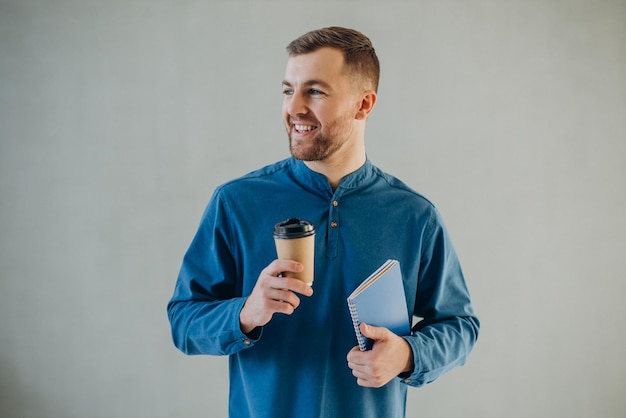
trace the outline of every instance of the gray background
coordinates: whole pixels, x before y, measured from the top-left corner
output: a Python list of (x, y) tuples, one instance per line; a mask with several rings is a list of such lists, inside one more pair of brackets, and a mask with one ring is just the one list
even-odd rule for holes
[(0, 1), (0, 415), (4, 417), (223, 417), (227, 406), (227, 357), (185, 357), (172, 346), (165, 310), (182, 258), (214, 186), (289, 154), (280, 114), (286, 43), (308, 30), (329, 25), (346, 25), (362, 30), (372, 39), (383, 64), (379, 101), (369, 122), (366, 141), (370, 160), (430, 198), (442, 211), (460, 254), (483, 330), (468, 363), (425, 388), (409, 390), (408, 417), (623, 417), (626, 413), (624, 249), (626, 245), (626, 2), (605, 0), (460, 1), (175, 1), (155, 0), (93, 1)]

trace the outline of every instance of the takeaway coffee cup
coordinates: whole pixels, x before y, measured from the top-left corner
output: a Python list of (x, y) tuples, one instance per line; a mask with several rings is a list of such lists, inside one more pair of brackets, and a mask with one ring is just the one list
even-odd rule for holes
[(275, 225), (273, 235), (276, 247), (278, 258), (297, 261), (301, 263), (304, 268), (301, 273), (288, 272), (284, 275), (302, 280), (311, 286), (314, 280), (314, 259), (315, 237), (315, 229), (313, 224), (308, 221), (298, 218), (290, 218)]

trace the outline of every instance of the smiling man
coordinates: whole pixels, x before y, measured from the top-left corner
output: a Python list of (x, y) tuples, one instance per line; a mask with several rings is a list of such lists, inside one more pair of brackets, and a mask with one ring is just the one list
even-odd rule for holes
[[(369, 39), (359, 32), (347, 28), (333, 27), (309, 32), (288, 45), (289, 58), (283, 83), (283, 116), (292, 157), (243, 176), (217, 188), (203, 216), (199, 228), (185, 256), (168, 310), (175, 345), (186, 354), (230, 355), (230, 390), (229, 411), (230, 417), (405, 417), (407, 386), (423, 386), (465, 361), (477, 338), (479, 327), (457, 256), (438, 212), (427, 199), (372, 164), (365, 155), (365, 125), (376, 103), (379, 74), (379, 62)], [(406, 307), (407, 317), (421, 317), (409, 336), (398, 336), (386, 329), (361, 324), (363, 334), (374, 341), (371, 351), (359, 352), (345, 298), (366, 277), (387, 259), (400, 260), (406, 299), (396, 302)], [(274, 224), (293, 216), (313, 221), (317, 231), (315, 239), (315, 289), (298, 280), (285, 277), (280, 273), (301, 271), (303, 266), (293, 260), (277, 260), (271, 232)]]
[[(364, 163), (365, 151), (364, 142), (365, 122), (376, 101), (376, 94), (373, 82), (358, 74), (349, 67), (344, 65), (343, 51), (329, 47), (323, 47), (312, 52), (292, 56), (287, 65), (286, 76), (283, 86), (284, 99), (283, 108), (283, 116), (289, 137), (291, 153), (295, 158), (306, 161), (319, 169), (329, 166), (341, 167), (346, 174), (357, 169)], [(333, 179), (336, 186), (341, 177)], [(350, 82), (351, 77), (356, 80)]]

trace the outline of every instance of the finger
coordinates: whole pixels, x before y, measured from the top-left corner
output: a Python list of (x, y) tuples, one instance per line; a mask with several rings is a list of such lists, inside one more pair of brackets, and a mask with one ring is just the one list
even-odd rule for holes
[(365, 323), (361, 323), (360, 326), (361, 333), (366, 337), (375, 340), (379, 340), (384, 339), (387, 335), (385, 328), (372, 326)]
[(363, 352), (361, 352), (359, 346), (355, 346), (348, 352), (347, 357), (348, 362), (351, 362), (357, 364), (362, 364)]
[(288, 302), (280, 300), (272, 300), (271, 305), (270, 309), (271, 309), (273, 313), (281, 313), (287, 315), (292, 315), (295, 310), (297, 306), (295, 306)]
[(311, 296), (313, 293), (312, 287), (301, 280), (288, 277), (282, 273), (289, 272), (297, 273), (302, 271), (303, 267), (301, 263), (291, 260), (284, 260), (278, 259), (275, 260), (263, 270), (262, 274), (266, 279), (270, 280), (273, 278), (271, 286), (277, 288), (290, 290), (306, 296)]
[(303, 281), (298, 279), (292, 278), (287, 278), (287, 289), (305, 296), (310, 296), (314, 293), (312, 287)]
[(364, 380), (364, 381), (369, 379), (369, 376), (365, 373), (359, 370), (354, 370), (353, 368), (352, 373), (352, 375), (358, 379)]
[(376, 380), (371, 378), (368, 374), (357, 371), (353, 371), (353, 376), (356, 377), (358, 385), (364, 387), (377, 387), (379, 386)]
[(266, 270), (269, 275), (278, 277), (284, 272), (293, 272), (297, 273), (303, 270), (302, 264), (296, 261), (292, 260), (276, 259), (271, 264), (267, 266)]
[(274, 289), (270, 292), (268, 292), (268, 298), (273, 300), (291, 305), (294, 309), (298, 307), (300, 303), (300, 299), (296, 295), (295, 293), (289, 290), (283, 289)]
[(369, 375), (365, 366), (350, 362), (349, 361), (348, 366), (354, 376), (364, 378)]
[(357, 378), (357, 383), (359, 386), (373, 388), (378, 388), (384, 385), (380, 382), (378, 380), (374, 380), (367, 378)]
[(286, 290), (298, 293), (307, 296), (311, 296), (313, 293), (312, 287), (308, 285), (304, 282), (298, 279), (287, 277), (275, 277), (272, 282), (271, 287), (277, 289)]
[(372, 373), (373, 372), (366, 367), (360, 367), (352, 369), (353, 376), (357, 378), (357, 384), (364, 387), (380, 387), (387, 382), (382, 377)]
[(358, 345), (355, 352), (354, 348), (348, 355), (348, 366), (351, 370), (358, 371), (362, 373), (369, 373), (369, 370), (367, 358), (363, 355), (364, 353), (359, 350)]

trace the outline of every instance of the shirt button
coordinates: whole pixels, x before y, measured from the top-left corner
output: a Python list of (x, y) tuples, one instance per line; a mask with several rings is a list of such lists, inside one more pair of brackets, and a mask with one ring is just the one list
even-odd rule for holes
[(338, 226), (337, 222), (333, 221), (331, 223), (331, 227), (334, 228), (336, 228)]
[(337, 207), (339, 203), (337, 202), (339, 201), (334, 200), (332, 203), (333, 206), (336, 207)]
[(242, 341), (244, 342), (243, 343), (246, 345), (250, 345), (251, 343), (251, 341), (247, 339), (246, 339)]

